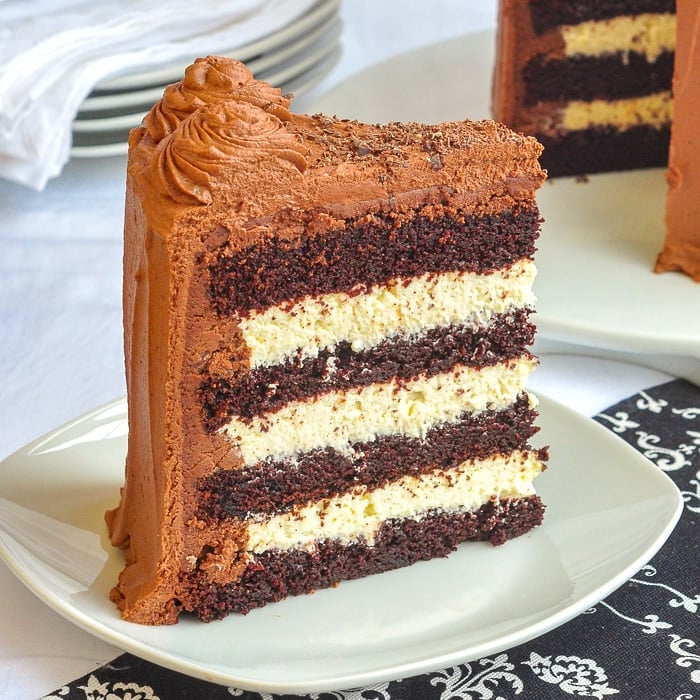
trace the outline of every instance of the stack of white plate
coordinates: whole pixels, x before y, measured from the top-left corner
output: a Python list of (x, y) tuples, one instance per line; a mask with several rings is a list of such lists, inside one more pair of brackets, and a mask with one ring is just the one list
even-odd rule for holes
[[(318, 0), (308, 11), (281, 29), (249, 44), (233, 48), (223, 55), (244, 61), (256, 77), (282, 89), (282, 93), (292, 93), (299, 96), (319, 82), (335, 65), (340, 55), (340, 38), (342, 26), (339, 14), (340, 0)], [(185, 69), (196, 57), (179, 63), (117, 77), (100, 83), (84, 101), (72, 125), (72, 156), (81, 158), (126, 154), (128, 131), (139, 124), (143, 117), (162, 95), (165, 86), (180, 79)]]

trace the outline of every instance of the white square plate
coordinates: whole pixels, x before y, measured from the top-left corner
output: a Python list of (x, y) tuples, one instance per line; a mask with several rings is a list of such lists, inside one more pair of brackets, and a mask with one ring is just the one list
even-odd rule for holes
[(497, 549), (486, 543), (466, 543), (448, 558), (419, 563), (409, 568), (344, 583), (335, 588), (269, 605), (246, 616), (234, 615), (209, 624), (185, 617), (175, 626), (148, 627), (122, 621), (108, 594), (123, 564), (122, 553), (110, 546), (102, 514), (117, 503), (126, 449), (126, 404), (123, 399), (96, 410), (27, 446), (0, 464), (0, 554), (23, 583), (54, 610), (90, 633), (140, 657), (187, 674), (226, 685), (266, 692), (314, 692), (355, 687), (443, 668), (501, 651), (549, 631), (589, 608), (627, 580), (653, 556), (673, 530), (682, 510), (681, 496), (669, 477), (607, 429), (548, 399), (541, 399), (538, 444), (550, 444), (550, 467), (536, 482), (547, 509), (543, 526)]

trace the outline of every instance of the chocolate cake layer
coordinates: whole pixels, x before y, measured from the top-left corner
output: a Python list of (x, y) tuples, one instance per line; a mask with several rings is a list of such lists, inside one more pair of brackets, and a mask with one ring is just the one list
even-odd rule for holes
[(636, 0), (632, 2), (628, 0), (530, 0), (530, 10), (534, 29), (539, 34), (547, 30), (560, 25), (576, 24), (587, 21), (597, 21), (609, 19), (622, 15), (636, 15), (644, 13), (675, 13), (675, 0)]
[(484, 215), (466, 214), (436, 218), (417, 216), (409, 222), (397, 226), (390, 215), (379, 215), (349, 222), (342, 232), (332, 231), (293, 242), (272, 238), (232, 255), (225, 254), (210, 265), (210, 296), (213, 307), (220, 314), (245, 313), (309, 295), (351, 291), (356, 285), (370, 286), (395, 278), (407, 278), (425, 273), (451, 271), (486, 272), (534, 255), (536, 234), (539, 230), (540, 216), (535, 206), (514, 211)]
[(575, 175), (585, 173), (618, 171), (641, 168), (662, 167), (667, 163), (670, 132), (669, 127), (658, 129), (647, 126), (635, 126), (623, 131), (611, 129), (593, 129), (571, 132), (557, 138), (538, 136), (539, 140), (545, 147), (541, 161), (544, 168), (548, 170), (550, 177)]
[(445, 372), (429, 376), (423, 376), (322, 393), (310, 399), (289, 402), (275, 411), (244, 420), (234, 415), (218, 434), (219, 439), (224, 438), (243, 464), (252, 465), (268, 459), (285, 459), (328, 446), (343, 451), (351, 444), (371, 441), (382, 435), (399, 434), (422, 438), (433, 426), (458, 420), (466, 412), (478, 413), (490, 409), (501, 410), (511, 405), (523, 391), (527, 380), (536, 365), (536, 360), (529, 355), (519, 357), (479, 368), (456, 365)]
[(385, 523), (371, 547), (363, 543), (344, 545), (336, 541), (319, 542), (312, 550), (271, 551), (257, 557), (247, 567), (239, 580), (231, 584), (213, 584), (203, 574), (183, 575), (181, 582), (186, 611), (196, 613), (203, 622), (219, 619), (232, 612), (244, 614), (253, 609), (289, 596), (304, 594), (333, 586), (340, 582), (398, 568), (431, 558), (448, 556), (462, 542), (470, 540), (487, 540), (496, 546), (523, 534), (542, 522), (544, 507), (538, 495), (526, 498), (491, 502), (471, 513), (432, 513), (418, 520), (409, 519)]
[[(533, 197), (546, 176), (538, 163), (540, 144), (493, 121), (373, 125), (329, 117), (294, 114), (280, 91), (255, 80), (245, 66), (225, 58), (198, 59), (130, 135), (125, 214), (124, 279), (124, 342), (129, 418), (126, 478), (118, 506), (106, 514), (111, 543), (125, 550), (125, 566), (111, 595), (126, 620), (148, 624), (172, 624), (184, 609), (209, 620), (235, 610), (245, 611), (291, 594), (446, 554), (462, 539), (490, 539), (495, 545), (540, 523), (542, 506), (534, 496), (534, 482), (544, 467), (539, 452), (526, 445), (510, 449), (532, 433), (532, 399), (508, 429), (496, 415), (492, 426), (476, 425), (457, 438), (446, 427), (444, 447), (425, 443), (429, 432), (490, 411), (508, 411), (519, 398), (537, 360), (527, 353), (481, 366), (477, 360), (505, 352), (495, 337), (490, 347), (473, 346), (474, 366), (458, 363), (438, 374), (359, 385), (285, 400), (279, 408), (249, 408), (250, 417), (231, 416), (217, 431), (204, 428), (199, 383), (283, 364), (291, 356), (300, 363), (344, 342), (358, 354), (398, 336), (417, 338), (431, 328), (487, 324), (498, 315), (533, 306), (534, 254), (540, 219)], [(301, 492), (318, 493), (320, 461), (313, 456), (352, 457), (354, 474), (375, 473), (376, 488), (359, 483), (337, 494), (298, 504)], [(242, 497), (208, 497), (223, 486), (224, 472), (249, 478)], [(471, 444), (487, 452), (505, 440), (505, 450), (480, 459), (470, 454), (453, 468), (440, 463)], [(412, 438), (422, 460), (434, 467), (419, 474), (401, 444)], [(338, 357), (325, 355), (327, 376), (337, 372)], [(271, 464), (291, 469), (296, 481), (274, 474)], [(404, 359), (400, 348), (382, 371)], [(273, 486), (266, 495), (253, 472)], [(386, 481), (398, 464), (406, 472)], [(448, 365), (454, 349), (443, 341)], [(333, 468), (349, 479), (347, 464)], [(367, 445), (372, 460), (358, 454)]]
[(360, 482), (373, 489), (406, 474), (421, 474), (439, 465), (445, 469), (453, 468), (468, 459), (477, 459), (526, 447), (528, 441), (538, 430), (532, 426), (536, 415), (527, 395), (523, 393), (512, 407), (501, 411), (486, 411), (476, 415), (468, 414), (455, 423), (443, 424), (432, 428), (424, 438), (409, 438), (398, 435), (383, 436), (367, 443), (351, 445), (349, 453), (341, 453), (331, 448), (322, 449), (303, 455), (295, 460), (269, 461), (233, 470), (219, 470), (200, 480), (198, 487), (200, 504), (197, 516), (206, 521), (245, 517), (252, 514), (286, 512), (293, 506), (348, 492)]
[(633, 51), (598, 57), (592, 56), (577, 56), (562, 60), (548, 60), (540, 54), (523, 68), (523, 79), (526, 86), (524, 104), (533, 105), (541, 101), (557, 101), (605, 99), (611, 100), (645, 95), (668, 90), (671, 84), (674, 62), (674, 52), (664, 52), (652, 63), (644, 56)]
[(367, 350), (353, 351), (350, 343), (345, 340), (332, 350), (323, 350), (315, 357), (301, 359), (293, 358), (281, 365), (258, 368), (237, 378), (211, 376), (204, 380), (200, 388), (206, 428), (211, 431), (219, 429), (233, 414), (247, 419), (263, 412), (272, 411), (290, 401), (306, 398), (323, 392), (387, 381), (395, 377), (407, 379), (421, 375), (430, 376), (448, 370), (457, 363), (477, 367), (524, 355), (534, 339), (535, 326), (528, 321), (530, 309), (515, 309), (510, 314), (497, 314), (485, 328), (471, 326), (434, 328), (417, 337), (409, 338), (400, 337), (390, 338)]

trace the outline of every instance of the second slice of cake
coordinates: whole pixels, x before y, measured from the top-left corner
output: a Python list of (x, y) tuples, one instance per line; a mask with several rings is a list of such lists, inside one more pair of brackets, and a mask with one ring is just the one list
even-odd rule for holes
[(672, 107), (671, 87), (676, 33), (675, 0), (637, 0), (630, 2), (615, 0), (499, 0), (497, 52), (493, 86), (493, 116), (515, 130), (536, 137), (544, 146), (542, 162), (550, 177), (665, 166), (667, 161)]
[(112, 542), (125, 549), (126, 565), (112, 594), (125, 619), (152, 624), (173, 623), (184, 610), (207, 620), (451, 552), (461, 541), (486, 539), (497, 545), (540, 524), (544, 509), (532, 483), (543, 467), (544, 451), (531, 448), (537, 404), (524, 386), (537, 361), (531, 354), (535, 240), (541, 223), (534, 196), (543, 179), (538, 142), (490, 121), (372, 126), (329, 117), (292, 114), (287, 99), (232, 60), (210, 58), (191, 65), (182, 83), (172, 86), (130, 138), (125, 231), (124, 307), (129, 429), (126, 481), (119, 506), (107, 515)]

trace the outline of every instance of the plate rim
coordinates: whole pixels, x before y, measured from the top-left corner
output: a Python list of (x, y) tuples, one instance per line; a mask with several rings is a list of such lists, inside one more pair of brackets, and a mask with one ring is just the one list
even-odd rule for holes
[[(264, 36), (222, 53), (230, 57), (235, 53), (239, 60), (245, 61), (258, 53), (262, 53), (273, 49), (297, 36), (322, 18), (338, 11), (342, 0), (318, 0), (303, 13), (284, 26)], [(178, 80), (190, 61), (180, 61), (176, 59), (161, 68), (139, 73), (129, 73), (102, 81), (96, 85), (94, 89), (100, 91), (112, 91), (127, 90), (157, 84), (165, 84)]]
[[(259, 72), (257, 79), (266, 81), (275, 86), (283, 84), (299, 76), (316, 65), (323, 62), (336, 48), (339, 42), (342, 30), (342, 24), (340, 19), (336, 18), (323, 28), (327, 31), (322, 32), (315, 40), (300, 47), (280, 63), (276, 62)], [(128, 112), (123, 114), (105, 117), (93, 117), (82, 119), (78, 116), (72, 123), (72, 133), (97, 133), (137, 127), (148, 112), (150, 107), (144, 109), (142, 104), (138, 104), (139, 108), (136, 112)], [(161, 97), (166, 86), (159, 86), (157, 89)]]
[[(48, 591), (35, 582), (6, 546), (5, 537), (31, 555), (37, 557), (0, 526), (0, 556), (19, 580), (42, 601), (67, 620), (100, 639), (159, 665), (205, 680), (258, 692), (291, 693), (325, 692), (350, 688), (433, 671), (459, 663), (465, 663), (533, 639), (563, 624), (598, 602), (621, 585), (653, 557), (673, 531), (683, 510), (682, 497), (672, 480), (631, 446), (601, 425), (540, 392), (540, 414), (549, 412), (586, 427), (621, 453), (625, 453), (639, 465), (646, 465), (644, 472), (647, 478), (665, 485), (666, 491), (657, 493), (657, 498), (674, 498), (674, 507), (663, 524), (648, 543), (613, 576), (593, 588), (573, 602), (520, 628), (501, 636), (464, 649), (458, 648), (416, 661), (394, 662), (386, 667), (345, 672), (341, 675), (330, 673), (310, 679), (272, 679), (268, 677), (236, 676), (235, 670), (194, 662), (176, 653), (127, 635), (70, 604), (54, 591)], [(27, 457), (43, 443), (77, 427), (101, 413), (121, 407), (126, 410), (126, 397), (120, 397), (70, 421), (25, 446), (0, 462), (0, 498), (3, 498), (3, 486), (7, 478), (7, 465)], [(113, 550), (107, 553), (107, 560), (120, 554)], [(105, 606), (113, 607), (111, 601), (105, 599)], [(540, 529), (545, 530), (547, 518)]]
[[(246, 62), (246, 67), (255, 75), (271, 70), (279, 64), (295, 58), (297, 54), (310, 47), (322, 38), (325, 32), (335, 33), (342, 21), (337, 14), (330, 14), (324, 17), (317, 25), (313, 25), (310, 30), (277, 47), (269, 52), (265, 53)], [(103, 95), (87, 97), (81, 104), (79, 110), (73, 123), (82, 123), (109, 118), (96, 116), (86, 118), (81, 115), (85, 112), (97, 113), (105, 111), (124, 110), (134, 106), (138, 107), (158, 100), (169, 83), (163, 83), (146, 87), (141, 89)], [(229, 57), (235, 58), (233, 51)]]
[[(342, 47), (338, 43), (325, 49), (317, 55), (315, 63), (303, 70), (297, 75), (289, 77), (288, 82), (284, 82), (279, 86), (283, 94), (293, 94), (295, 99), (300, 98), (321, 81), (332, 71), (337, 64), (342, 54)], [(71, 146), (70, 154), (72, 158), (85, 159), (118, 156), (125, 156), (128, 151), (128, 144), (125, 134), (123, 139), (101, 143), (87, 144), (76, 146)], [(96, 131), (92, 134), (100, 135), (101, 131)], [(119, 131), (119, 136), (123, 135)]]

